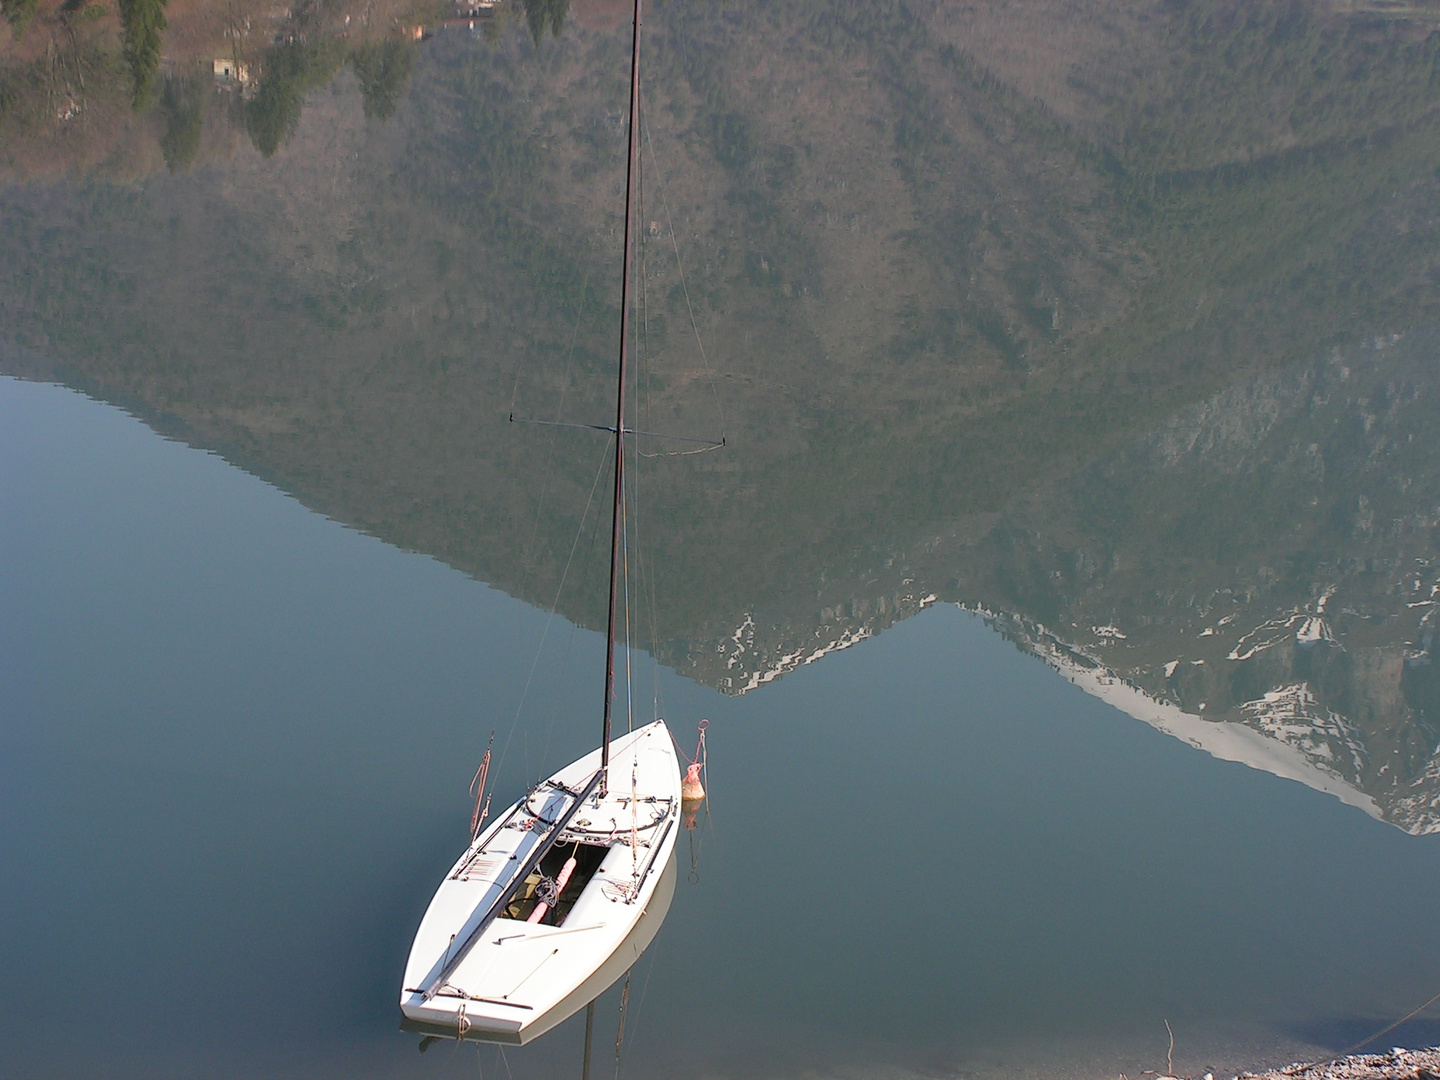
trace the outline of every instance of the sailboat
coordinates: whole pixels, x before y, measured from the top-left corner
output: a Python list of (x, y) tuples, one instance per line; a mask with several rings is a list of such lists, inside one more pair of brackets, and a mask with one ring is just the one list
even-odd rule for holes
[(546, 1032), (590, 1002), (627, 970), (653, 938), (669, 906), (675, 883), (674, 851), (681, 808), (681, 779), (672, 739), (662, 719), (612, 739), (616, 638), (622, 559), (626, 422), (627, 339), (638, 134), (640, 0), (635, 0), (625, 210), (625, 241), (615, 426), (614, 497), (601, 742), (599, 748), (551, 775), (478, 832), (441, 882), (418, 928), (405, 970), (399, 1002), (407, 1027), (455, 1037), (521, 1045)]

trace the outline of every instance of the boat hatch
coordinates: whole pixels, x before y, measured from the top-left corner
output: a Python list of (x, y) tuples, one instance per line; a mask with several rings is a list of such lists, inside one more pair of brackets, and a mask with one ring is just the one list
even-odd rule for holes
[(554, 881), (572, 856), (576, 858), (576, 866), (554, 906), (540, 921), (542, 925), (559, 926), (563, 924), (570, 911), (610, 850), (608, 846), (582, 843), (554, 846), (546, 853), (539, 866), (518, 885), (502, 914), (504, 918), (520, 921), (527, 921), (540, 899), (537, 893), (542, 877)]

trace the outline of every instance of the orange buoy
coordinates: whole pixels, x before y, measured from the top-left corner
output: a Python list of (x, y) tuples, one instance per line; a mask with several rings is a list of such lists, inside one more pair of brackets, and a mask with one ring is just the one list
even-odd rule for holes
[(688, 831), (693, 831), (698, 828), (697, 813), (704, 800), (682, 801), (681, 808), (682, 827)]
[(682, 802), (699, 802), (705, 798), (705, 791), (700, 781), (699, 776), (702, 766), (698, 762), (688, 766), (681, 784), (681, 792)]

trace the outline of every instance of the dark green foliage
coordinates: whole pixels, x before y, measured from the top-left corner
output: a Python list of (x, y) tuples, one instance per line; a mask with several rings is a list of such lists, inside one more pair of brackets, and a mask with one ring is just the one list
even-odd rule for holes
[(198, 153), (203, 129), (203, 113), (206, 96), (206, 83), (200, 78), (172, 79), (165, 80), (160, 101), (160, 108), (166, 119), (166, 130), (159, 145), (170, 172), (180, 172), (189, 168)]
[(38, 5), (38, 0), (0, 0), (0, 11), (4, 17), (14, 28), (17, 36), (22, 32), (36, 12)]
[(415, 43), (409, 40), (391, 40), (386, 42), (360, 47), (349, 58), (361, 85), (364, 113), (367, 118), (385, 120), (393, 116), (400, 98), (408, 84), (413, 70), (417, 49)]
[(268, 50), (263, 60), (259, 90), (246, 108), (246, 125), (253, 144), (262, 155), (270, 157), (293, 135), (299, 122), (306, 94), (327, 84), (344, 62), (345, 54), (336, 42), (311, 43), (298, 41), (275, 45)]
[(569, 0), (523, 0), (526, 21), (535, 44), (539, 45), (547, 29), (557, 38), (562, 33), (569, 8)]
[(167, 24), (164, 14), (166, 0), (119, 0), (119, 9), (122, 25), (122, 46), (125, 59), (130, 68), (133, 82), (132, 105), (137, 112), (143, 109), (152, 101), (161, 52), (161, 38)]

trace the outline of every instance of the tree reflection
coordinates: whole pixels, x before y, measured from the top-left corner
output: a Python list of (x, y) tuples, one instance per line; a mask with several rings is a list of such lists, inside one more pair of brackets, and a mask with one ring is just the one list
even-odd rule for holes
[(293, 136), (300, 119), (306, 94), (327, 84), (345, 61), (346, 55), (339, 43), (291, 41), (272, 46), (265, 55), (259, 89), (246, 108), (246, 125), (253, 144), (262, 155), (270, 157)]
[(547, 29), (558, 38), (563, 31), (565, 20), (569, 10), (569, 0), (523, 0), (526, 21), (535, 45), (539, 45)]
[(167, 166), (171, 172), (186, 171), (193, 163), (200, 148), (203, 129), (203, 114), (206, 95), (206, 84), (201, 78), (166, 78), (161, 94), (160, 109), (166, 120), (166, 130), (159, 143)]
[(136, 111), (144, 109), (153, 98), (155, 78), (161, 56), (161, 38), (166, 26), (164, 11), (167, 0), (119, 0), (118, 6), (122, 24), (122, 51), (133, 77), (133, 91), (132, 104)]
[(358, 48), (351, 54), (351, 62), (360, 83), (364, 113), (367, 118), (385, 120), (393, 116), (412, 73), (417, 49), (412, 40), (392, 40)]

